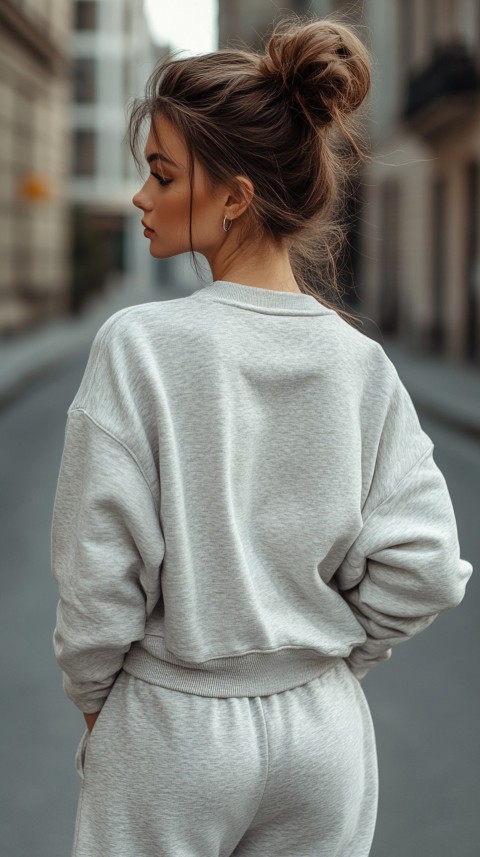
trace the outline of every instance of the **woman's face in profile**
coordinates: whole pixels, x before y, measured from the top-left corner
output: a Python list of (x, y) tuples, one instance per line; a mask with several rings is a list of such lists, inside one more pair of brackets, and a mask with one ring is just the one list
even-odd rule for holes
[[(151, 171), (143, 186), (133, 197), (133, 204), (143, 212), (142, 224), (147, 227), (146, 236), (150, 243), (150, 254), (157, 258), (167, 258), (190, 250), (189, 224), (190, 214), (190, 186), (188, 170), (188, 151), (183, 139), (169, 120), (162, 116), (157, 116), (155, 123), (158, 138), (161, 142), (160, 150), (151, 129), (146, 143), (145, 157)], [(193, 249), (209, 257), (221, 242), (224, 235), (222, 228), (224, 205), (229, 195), (227, 190), (219, 189), (216, 193), (207, 187), (204, 171), (199, 163), (195, 160), (192, 215), (192, 237)]]

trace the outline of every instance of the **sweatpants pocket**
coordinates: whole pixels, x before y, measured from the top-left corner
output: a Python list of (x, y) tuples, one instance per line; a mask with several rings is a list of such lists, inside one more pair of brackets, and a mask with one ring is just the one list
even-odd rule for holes
[(87, 727), (84, 732), (77, 747), (75, 755), (75, 768), (79, 777), (83, 781), (84, 779), (84, 774), (85, 756), (87, 744), (89, 737), (89, 731)]

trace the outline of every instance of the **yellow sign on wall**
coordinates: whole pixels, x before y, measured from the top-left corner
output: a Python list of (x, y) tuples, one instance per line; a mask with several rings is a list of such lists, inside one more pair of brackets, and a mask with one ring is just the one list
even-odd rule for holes
[(52, 196), (51, 185), (48, 178), (37, 173), (31, 173), (24, 175), (20, 182), (20, 195), (22, 199), (29, 201), (42, 201), (48, 199)]

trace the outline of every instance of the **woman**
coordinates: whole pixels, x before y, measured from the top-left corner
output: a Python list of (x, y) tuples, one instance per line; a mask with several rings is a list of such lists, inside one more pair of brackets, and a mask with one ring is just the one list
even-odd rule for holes
[(439, 613), (460, 603), (473, 566), (460, 557), (455, 517), (445, 481), (433, 458), (433, 443), (422, 429), (409, 395), (381, 346), (357, 330), (325, 296), (326, 284), (335, 285), (335, 260), (341, 234), (341, 203), (352, 167), (364, 156), (351, 119), (370, 89), (370, 57), (353, 29), (330, 18), (317, 21), (285, 21), (275, 28), (264, 55), (233, 49), (191, 58), (165, 60), (151, 75), (145, 99), (136, 103), (130, 117), (130, 145), (137, 160), (142, 127), (149, 123), (144, 155), (151, 171), (132, 202), (140, 209), (152, 256), (160, 260), (192, 249), (207, 258), (214, 280), (187, 298), (128, 307), (112, 315), (97, 332), (81, 385), (70, 407), (52, 525), (52, 567), (60, 592), (54, 645), (67, 693), (88, 723), (75, 757), (81, 785), (73, 854), (79, 857), (254, 857), (362, 857), (369, 854), (376, 820), (378, 784), (374, 729), (360, 680), (399, 643), (426, 628)]

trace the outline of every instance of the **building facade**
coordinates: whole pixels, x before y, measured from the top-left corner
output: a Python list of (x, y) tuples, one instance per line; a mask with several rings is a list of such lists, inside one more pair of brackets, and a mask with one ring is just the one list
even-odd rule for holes
[(69, 49), (72, 22), (70, 0), (3, 0), (0, 4), (0, 111), (2, 131), (0, 141), (0, 334), (5, 336), (19, 333), (65, 311), (70, 275), (70, 235), (67, 180), (70, 162), (70, 129), (69, 114), (70, 92)]
[(365, 20), (371, 32), (372, 48), (376, 59), (371, 130), (374, 160), (365, 171), (363, 208), (361, 222), (361, 271), (359, 277), (364, 306), (383, 330), (406, 341), (413, 350), (435, 353), (480, 366), (480, 4), (475, 0), (389, 0), (365, 0)]
[(157, 60), (169, 51), (167, 46), (161, 47), (153, 42), (144, 13), (142, 0), (74, 0), (74, 36), (72, 44), (73, 79), (74, 83), (72, 112), (73, 144), (72, 175), (70, 186), (74, 225), (74, 278), (73, 295), (74, 307), (80, 307), (90, 294), (99, 290), (110, 272), (119, 271), (136, 275), (140, 287), (148, 289), (152, 272), (138, 211), (132, 206), (132, 197), (138, 188), (140, 180), (126, 142), (127, 110), (131, 99), (143, 95), (145, 83)]

